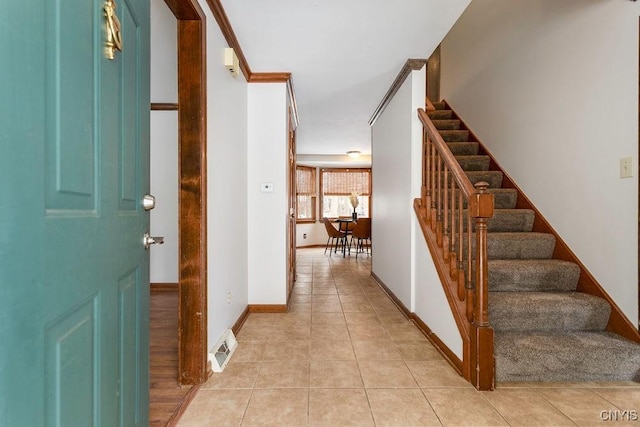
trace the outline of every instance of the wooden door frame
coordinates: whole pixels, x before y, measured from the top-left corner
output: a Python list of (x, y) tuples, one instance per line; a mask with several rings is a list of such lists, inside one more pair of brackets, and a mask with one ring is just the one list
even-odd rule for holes
[(206, 162), (206, 38), (205, 15), (197, 0), (164, 0), (177, 19), (178, 87), (178, 119), (179, 205), (179, 304), (178, 357), (179, 383), (184, 385), (205, 383), (209, 375), (207, 341), (207, 289)]

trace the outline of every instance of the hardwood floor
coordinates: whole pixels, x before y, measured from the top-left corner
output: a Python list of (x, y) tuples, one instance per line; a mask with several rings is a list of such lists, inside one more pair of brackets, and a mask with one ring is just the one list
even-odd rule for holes
[(181, 413), (197, 391), (198, 387), (190, 386), (178, 386), (178, 296), (177, 287), (173, 289), (166, 286), (152, 287), (150, 307), (150, 389), (149, 422), (150, 426), (173, 426)]

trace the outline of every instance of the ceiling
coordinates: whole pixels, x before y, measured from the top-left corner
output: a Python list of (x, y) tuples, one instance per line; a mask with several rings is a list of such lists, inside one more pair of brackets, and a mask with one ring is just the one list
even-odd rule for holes
[(297, 133), (297, 148), (300, 158), (308, 158), (310, 163), (325, 162), (333, 166), (348, 160), (345, 152), (354, 149), (370, 155), (371, 149), (369, 120), (408, 58), (428, 58), (471, 0), (271, 0), (221, 0), (224, 8), (246, 58), (253, 72), (291, 72), (300, 121)]

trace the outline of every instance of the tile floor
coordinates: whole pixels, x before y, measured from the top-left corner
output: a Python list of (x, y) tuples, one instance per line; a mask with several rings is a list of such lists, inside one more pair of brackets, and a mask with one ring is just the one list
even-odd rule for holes
[(640, 427), (640, 383), (525, 383), (499, 384), (494, 392), (478, 392), (458, 376), (424, 337), (403, 315), (370, 277), (371, 258), (365, 257), (327, 257), (321, 249), (298, 249), (298, 280), (293, 293), (290, 313), (280, 314), (251, 314), (237, 336), (239, 345), (223, 373), (214, 375), (200, 390), (180, 420), (178, 426), (373, 426), (552, 426), (629, 425)]

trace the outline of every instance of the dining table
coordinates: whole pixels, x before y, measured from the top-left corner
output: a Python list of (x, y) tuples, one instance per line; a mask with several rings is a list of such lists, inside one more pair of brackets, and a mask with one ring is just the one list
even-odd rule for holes
[[(356, 222), (352, 217), (338, 217), (335, 221), (338, 225), (338, 231), (345, 233), (345, 242), (342, 249), (343, 251), (343, 257), (346, 257), (347, 245), (347, 237), (351, 232), (349, 229), (349, 224)], [(350, 253), (350, 244), (349, 246), (349, 255)]]

